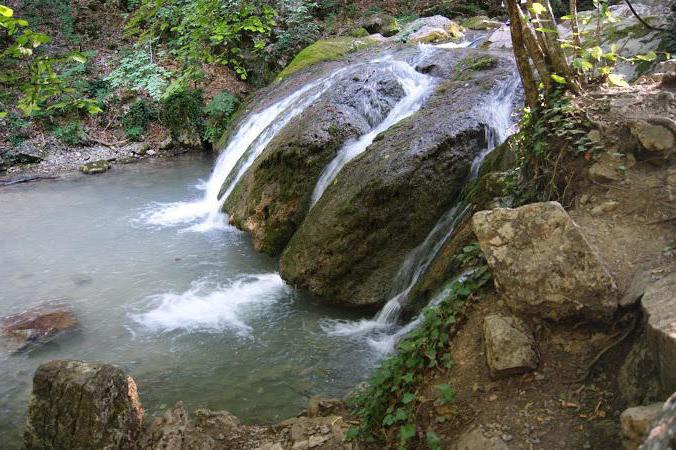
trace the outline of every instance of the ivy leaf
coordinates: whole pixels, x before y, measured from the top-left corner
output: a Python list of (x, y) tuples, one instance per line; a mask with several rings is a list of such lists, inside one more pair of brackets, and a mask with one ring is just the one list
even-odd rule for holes
[(561, 84), (566, 84), (566, 79), (563, 77), (556, 74), (551, 74), (551, 77), (556, 83)]
[(656, 53), (653, 51), (651, 51), (646, 54), (640, 55), (636, 55), (635, 58), (640, 59), (638, 60), (650, 62), (654, 61), (657, 57)]
[(75, 52), (76, 53), (71, 53), (69, 56), (70, 58), (79, 63), (84, 64), (87, 62), (87, 57), (81, 53)]
[(9, 18), (13, 16), (13, 12), (14, 13), (12, 9), (3, 5), (0, 5), (0, 14), (1, 16)]
[(588, 49), (588, 52), (592, 58), (599, 60), (603, 55), (603, 51), (600, 46), (596, 46)]
[(535, 29), (537, 30), (536, 31), (544, 33), (551, 33), (555, 34), (559, 32), (558, 31), (554, 29), (551, 28), (539, 27)]
[(433, 431), (429, 429), (426, 433), (426, 443), (429, 448), (434, 450), (443, 448), (441, 446), (442, 441), (440, 437)]
[(412, 438), (416, 435), (416, 428), (415, 424), (407, 424), (403, 426), (402, 426), (400, 430), (400, 441), (405, 442)]
[(415, 393), (406, 392), (408, 393), (404, 393), (401, 400), (403, 404), (407, 404), (413, 401), (416, 397)]
[(621, 87), (629, 87), (629, 85), (624, 79), (621, 75), (615, 74), (608, 74), (608, 81), (613, 85)]
[(546, 10), (546, 8), (540, 3), (536, 2), (535, 1), (529, 9), (532, 12), (536, 15), (538, 15), (545, 12)]
[(1, 119), (7, 116), (8, 113), (4, 111), (0, 111), (0, 119)]

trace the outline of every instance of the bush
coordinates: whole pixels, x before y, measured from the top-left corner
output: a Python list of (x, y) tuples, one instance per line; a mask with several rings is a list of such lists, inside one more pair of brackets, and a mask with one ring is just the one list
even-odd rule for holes
[(203, 128), (203, 118), (204, 102), (201, 90), (186, 87), (184, 88), (178, 88), (163, 99), (161, 103), (160, 119), (161, 123), (169, 129), (174, 136), (179, 136), (182, 132), (189, 131), (195, 131), (200, 136)]
[(318, 39), (320, 35), (320, 27), (315, 21), (313, 15), (314, 11), (317, 7), (316, 3), (305, 0), (281, 0), (280, 5), (280, 12), (286, 27), (284, 30), (277, 34), (277, 41), (273, 47), (273, 53), (276, 58), (285, 61), (295, 56), (298, 52)]
[(61, 142), (69, 146), (77, 146), (82, 144), (86, 139), (86, 135), (79, 122), (73, 122), (63, 126), (57, 127), (54, 131), (54, 136), (58, 138)]
[(110, 73), (104, 80), (109, 83), (112, 89), (123, 88), (127, 88), (141, 94), (147, 94), (154, 99), (158, 100), (164, 92), (168, 85), (168, 81), (172, 73), (152, 61), (149, 47), (138, 46), (135, 50), (120, 61), (117, 68)]
[(204, 112), (206, 116), (206, 120), (203, 134), (204, 140), (210, 143), (215, 143), (223, 134), (239, 102), (237, 98), (228, 92), (222, 92), (214, 97), (210, 103), (205, 107)]
[(146, 131), (148, 125), (151, 121), (156, 119), (156, 111), (144, 100), (138, 100), (132, 105), (127, 113), (122, 118), (121, 123), (128, 139), (135, 141), (138, 141)]

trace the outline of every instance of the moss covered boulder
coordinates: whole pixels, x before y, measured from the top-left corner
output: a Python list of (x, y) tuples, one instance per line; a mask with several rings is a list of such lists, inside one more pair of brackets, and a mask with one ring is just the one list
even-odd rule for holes
[(395, 35), (399, 32), (401, 28), (396, 18), (384, 13), (379, 13), (370, 15), (362, 19), (359, 23), (368, 33), (375, 34), (375, 33), (380, 34), (385, 37), (390, 37)]
[(515, 66), (507, 56), (497, 55), (498, 64), (485, 70), (469, 71), (466, 78), (472, 82), (453, 80), (454, 68), (460, 61), (484, 55), (480, 50), (467, 49), (460, 51), (436, 53), (419, 62), (419, 68), (437, 66), (440, 76), (447, 75), (451, 78), (440, 82), (434, 94), (416, 114), (402, 121), (377, 137), (367, 151), (347, 164), (298, 228), (281, 257), (280, 269), (283, 277), (297, 286), (308, 289), (328, 301), (361, 306), (382, 304), (389, 298), (394, 277), (406, 255), (424, 239), (442, 214), (453, 205), (468, 179), (472, 162), (486, 144), (483, 106), (499, 83), (510, 77)]
[(138, 440), (142, 431), (143, 409), (138, 399), (137, 389), (133, 380), (117, 367), (105, 364), (91, 364), (78, 361), (51, 361), (41, 365), (35, 373), (24, 439), (25, 449), (123, 449), (138, 449)]
[(325, 166), (332, 160), (343, 143), (366, 133), (384, 118), (399, 99), (404, 96), (404, 90), (388, 68), (375, 65), (347, 73), (313, 105), (293, 120), (274, 138), (238, 184), (224, 204), (224, 210), (230, 214), (230, 223), (251, 233), (256, 249), (273, 255), (280, 253), (303, 219), (310, 205), (311, 194)]

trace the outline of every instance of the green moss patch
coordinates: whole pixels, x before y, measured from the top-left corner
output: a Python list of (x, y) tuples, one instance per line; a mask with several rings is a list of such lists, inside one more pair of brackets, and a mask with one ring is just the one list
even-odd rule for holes
[(342, 59), (349, 53), (367, 48), (378, 44), (378, 41), (368, 38), (340, 37), (332, 39), (322, 40), (316, 42), (302, 50), (291, 62), (277, 77), (277, 80), (281, 80), (302, 69), (306, 68), (323, 61), (333, 61)]

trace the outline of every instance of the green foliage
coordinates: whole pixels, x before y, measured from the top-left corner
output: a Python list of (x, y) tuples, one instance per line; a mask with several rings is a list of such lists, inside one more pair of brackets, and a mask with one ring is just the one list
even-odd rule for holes
[(82, 144), (86, 139), (86, 135), (79, 122), (73, 122), (54, 129), (54, 136), (58, 138), (60, 141), (69, 146), (76, 146)]
[(285, 19), (285, 23), (286, 27), (280, 32), (276, 34), (276, 41), (272, 46), (273, 57), (281, 58), (285, 59), (296, 54), (305, 47), (318, 39), (320, 35), (320, 28), (314, 19), (313, 14), (318, 5), (314, 2), (305, 0), (281, 0), (279, 8), (281, 13)]
[[(382, 442), (397, 436), (400, 448), (406, 447), (418, 434), (416, 422), (416, 411), (422, 399), (416, 389), (424, 379), (429, 370), (435, 368), (451, 368), (453, 363), (448, 348), (458, 317), (465, 302), (490, 280), (490, 273), (477, 244), (467, 246), (454, 260), (457, 270), (464, 270), (464, 274), (446, 285), (439, 295), (444, 297), (439, 304), (426, 308), (422, 313), (424, 318), (422, 324), (403, 338), (398, 345), (397, 352), (385, 359), (372, 375), (367, 388), (357, 393), (351, 405), (360, 422), (358, 426), (351, 429), (347, 437), (369, 442)], [(455, 393), (449, 385), (438, 385), (439, 403), (448, 403), (453, 401)], [(440, 440), (433, 430), (427, 430), (425, 440), (429, 448), (439, 448)]]
[(202, 64), (217, 63), (230, 66), (243, 79), (248, 78), (244, 55), (260, 53), (268, 43), (277, 13), (272, 7), (241, 0), (144, 0), (142, 5), (134, 12), (128, 26), (128, 32), (139, 37), (144, 42), (158, 41), (168, 47), (170, 55), (181, 64), (181, 76), (188, 80), (193, 78)]
[(193, 128), (200, 134), (203, 127), (203, 116), (204, 102), (201, 91), (193, 88), (184, 88), (176, 90), (161, 100), (160, 119), (161, 123), (169, 129), (174, 136), (178, 136), (189, 127)]
[(149, 44), (145, 46), (138, 46), (128, 55), (122, 58), (115, 69), (103, 80), (109, 83), (112, 89), (123, 88), (131, 89), (139, 94), (146, 94), (158, 101), (169, 84), (169, 80), (171, 72), (156, 64), (151, 57), (151, 48)]
[(218, 141), (225, 131), (238, 104), (238, 99), (228, 92), (221, 92), (212, 99), (207, 105), (204, 110), (206, 118), (203, 134), (204, 140), (212, 144)]
[(123, 117), (121, 121), (122, 126), (128, 139), (134, 141), (138, 141), (145, 133), (150, 122), (156, 119), (157, 113), (148, 103), (147, 101), (140, 99), (135, 102), (129, 109), (127, 113)]
[(80, 38), (75, 32), (72, 0), (23, 0), (22, 10), (30, 25), (34, 27), (41, 25), (45, 25), (46, 20), (55, 22), (64, 38), (71, 44), (76, 44), (80, 43)]
[(17, 90), (20, 94), (15, 106), (27, 116), (43, 110), (49, 113), (61, 113), (81, 110), (91, 114), (101, 112), (100, 108), (95, 100), (81, 97), (72, 84), (73, 80), (62, 74), (63, 70), (73, 63), (84, 64), (87, 59), (83, 53), (72, 52), (56, 57), (50, 57), (40, 53), (41, 47), (51, 42), (51, 38), (44, 34), (35, 32), (29, 28), (26, 20), (14, 17), (13, 10), (0, 4), (0, 41), (3, 49), (0, 53), (0, 84), (5, 89)]

